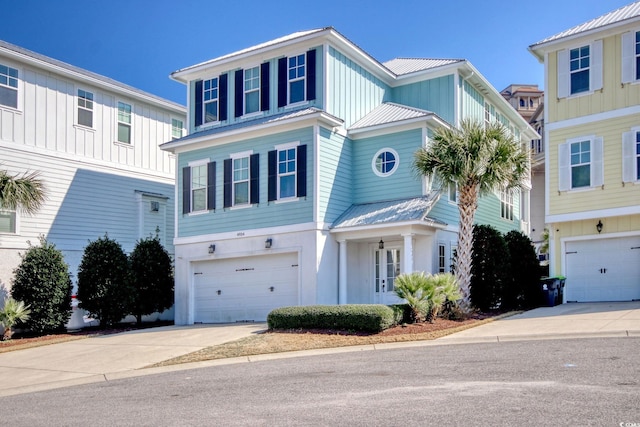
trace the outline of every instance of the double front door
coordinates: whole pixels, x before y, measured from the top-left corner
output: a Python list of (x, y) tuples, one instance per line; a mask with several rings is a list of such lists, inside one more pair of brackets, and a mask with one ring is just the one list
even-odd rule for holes
[(383, 304), (387, 305), (401, 303), (402, 301), (396, 294), (394, 290), (395, 282), (396, 277), (400, 274), (401, 258), (401, 252), (400, 248), (389, 247), (391, 248), (379, 249), (374, 250), (374, 269), (374, 299), (375, 303)]

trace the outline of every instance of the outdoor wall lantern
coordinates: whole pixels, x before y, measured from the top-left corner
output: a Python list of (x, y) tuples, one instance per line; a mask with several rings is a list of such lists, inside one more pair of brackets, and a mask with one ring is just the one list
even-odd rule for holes
[(378, 244), (379, 249), (384, 249), (384, 241), (381, 239)]
[(267, 238), (265, 242), (265, 247), (266, 249), (270, 249), (272, 246), (272, 238)]
[(211, 244), (208, 248), (208, 253), (210, 254), (214, 254), (215, 252), (216, 247), (215, 244)]
[(600, 233), (603, 229), (603, 225), (601, 221), (602, 220), (599, 220), (596, 226), (597, 232)]

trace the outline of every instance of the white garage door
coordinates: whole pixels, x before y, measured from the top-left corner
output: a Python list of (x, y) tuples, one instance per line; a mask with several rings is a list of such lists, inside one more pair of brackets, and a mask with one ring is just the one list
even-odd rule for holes
[(566, 242), (566, 278), (565, 297), (566, 301), (588, 302), (605, 301), (624, 301), (640, 299), (640, 236), (572, 242)]
[(297, 253), (236, 258), (194, 263), (193, 267), (194, 277), (194, 323), (221, 323), (241, 321), (264, 321), (271, 310), (278, 307), (298, 305), (298, 258)]

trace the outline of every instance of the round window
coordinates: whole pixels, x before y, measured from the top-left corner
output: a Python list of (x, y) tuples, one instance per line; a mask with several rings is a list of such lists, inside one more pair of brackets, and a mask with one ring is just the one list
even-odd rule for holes
[(385, 148), (378, 151), (374, 157), (372, 163), (372, 168), (375, 174), (379, 176), (388, 176), (394, 173), (398, 166), (399, 162), (399, 157), (396, 151), (388, 148)]

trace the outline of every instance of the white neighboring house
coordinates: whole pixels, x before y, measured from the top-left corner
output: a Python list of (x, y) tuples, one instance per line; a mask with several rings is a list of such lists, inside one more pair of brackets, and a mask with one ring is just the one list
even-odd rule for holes
[(187, 110), (180, 105), (102, 76), (4, 42), (0, 40), (0, 167), (14, 174), (38, 171), (46, 186), (47, 200), (37, 214), (30, 216), (0, 208), (0, 288), (10, 289), (14, 270), (21, 260), (20, 255), (42, 235), (63, 252), (76, 284), (77, 271), (84, 249), (89, 241), (106, 235), (119, 242), (127, 252), (132, 250), (137, 240), (155, 233), (156, 227), (165, 246), (173, 255), (175, 158), (171, 154), (158, 148), (160, 144), (183, 136)]

